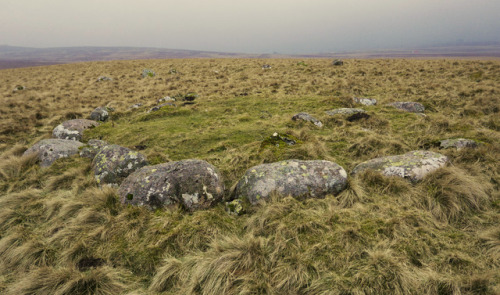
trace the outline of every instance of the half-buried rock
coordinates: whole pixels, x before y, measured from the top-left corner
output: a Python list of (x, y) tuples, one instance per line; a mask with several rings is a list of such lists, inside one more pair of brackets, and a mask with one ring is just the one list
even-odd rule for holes
[(479, 146), (477, 142), (473, 140), (469, 139), (460, 138), (457, 138), (453, 139), (449, 139), (440, 141), (440, 148), (446, 148), (444, 149), (451, 148), (455, 148), (459, 150), (463, 148), (476, 148)]
[(92, 163), (96, 180), (98, 184), (103, 185), (103, 184), (118, 185), (128, 176), (133, 172), (142, 167), (147, 165), (146, 157), (136, 151), (131, 150), (127, 148), (116, 145), (108, 145), (101, 148), (94, 158)]
[(292, 120), (297, 121), (301, 121), (299, 120), (310, 122), (317, 126), (321, 128), (324, 125), (319, 120), (313, 117), (310, 114), (303, 112), (296, 114), (292, 117)]
[(340, 108), (336, 109), (324, 112), (326, 113), (326, 114), (331, 116), (340, 115), (350, 115), (358, 113), (365, 113), (365, 110), (357, 108)]
[(235, 198), (247, 198), (251, 204), (256, 204), (262, 199), (268, 199), (272, 193), (276, 193), (286, 196), (290, 196), (301, 199), (310, 198), (324, 198), (327, 194), (335, 195), (345, 189), (347, 182), (347, 175), (344, 169), (336, 163), (322, 160), (302, 161), (304, 160), (288, 160), (269, 164), (262, 164), (248, 169), (236, 186), (235, 193)]
[(428, 174), (440, 168), (445, 166), (448, 161), (447, 157), (438, 153), (427, 151), (417, 150), (419, 151), (414, 151), (401, 155), (392, 156), (377, 158), (364, 162), (358, 165), (353, 169), (352, 174), (355, 174), (367, 170), (372, 170), (380, 172), (387, 176), (397, 176), (408, 179), (414, 182), (421, 180)]
[(108, 120), (109, 116), (109, 109), (106, 107), (98, 107), (92, 111), (90, 115), (90, 119), (96, 121), (101, 121), (103, 122)]
[(82, 119), (75, 119), (66, 121), (54, 128), (52, 134), (54, 138), (81, 141), (84, 130), (95, 127), (99, 125), (99, 123), (92, 120)]
[(390, 104), (388, 105), (390, 105), (397, 108), (407, 112), (419, 113), (423, 113), (425, 111), (425, 107), (421, 104), (416, 102), (395, 102)]
[(181, 161), (171, 162), (150, 166), (144, 167), (127, 177), (120, 186), (118, 192), (122, 203), (143, 206), (154, 209), (170, 206), (168, 205), (180, 204), (189, 211), (209, 208), (223, 200), (224, 186), (221, 175), (216, 167), (202, 160), (183, 160)]
[(23, 155), (29, 155), (34, 153), (38, 153), (38, 157), (40, 161), (40, 166), (45, 167), (49, 166), (55, 161), (60, 158), (69, 157), (73, 155), (78, 153), (80, 146), (83, 146), (83, 143), (76, 141), (72, 140), (56, 139), (45, 139), (38, 142), (27, 150), (25, 151)]

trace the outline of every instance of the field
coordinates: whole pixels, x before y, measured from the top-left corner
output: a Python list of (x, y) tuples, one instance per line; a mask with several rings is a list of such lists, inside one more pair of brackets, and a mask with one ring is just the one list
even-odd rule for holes
[[(343, 66), (332, 66), (329, 59), (180, 59), (95, 62), (0, 70), (0, 294), (10, 294), (500, 294), (500, 60), (465, 60), (347, 59)], [(119, 204), (116, 188), (99, 188), (95, 182), (90, 160), (76, 156), (59, 160), (47, 169), (38, 167), (35, 157), (22, 157), (23, 152), (40, 139), (50, 138), (53, 127), (68, 119), (87, 118), (96, 106), (114, 107), (110, 121), (86, 132), (85, 140), (96, 138), (134, 149), (140, 149), (152, 164), (194, 158), (205, 160), (222, 170), (229, 200), (235, 184), (250, 166), (288, 159), (331, 160), (351, 172), (355, 165), (369, 159), (424, 149), (446, 154), (451, 162), (414, 185), (406, 180), (368, 172), (350, 176), (348, 188), (339, 195), (320, 199), (298, 200), (280, 195), (240, 216), (228, 215), (223, 204), (207, 210), (189, 213), (180, 208), (153, 211)], [(360, 106), (353, 103), (354, 96), (378, 99), (377, 106), (363, 107), (371, 117), (352, 122), (324, 114), (333, 108)], [(147, 113), (163, 96), (179, 97), (191, 91), (199, 95), (194, 104), (170, 106)], [(477, 149), (439, 149), (438, 140), (463, 137), (481, 142)], [(415, 101), (425, 105), (425, 116), (404, 112), (386, 104), (397, 101)], [(298, 139), (296, 146), (278, 146), (263, 144), (275, 131)], [(298, 112), (307, 112), (323, 122), (323, 127), (290, 120)], [(141, 78), (144, 68), (152, 69), (157, 76)], [(99, 76), (110, 76), (114, 80), (95, 82)], [(26, 86), (26, 90), (12, 91), (18, 85)], [(263, 64), (270, 64), (272, 69), (262, 69)], [(141, 102), (139, 109), (129, 107)]]

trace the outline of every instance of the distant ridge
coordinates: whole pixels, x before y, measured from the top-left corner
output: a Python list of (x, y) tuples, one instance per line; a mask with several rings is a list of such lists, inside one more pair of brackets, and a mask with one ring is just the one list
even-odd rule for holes
[(0, 69), (50, 65), (79, 62), (121, 60), (156, 59), (201, 58), (447, 58), (500, 58), (500, 43), (495, 42), (481, 44), (447, 45), (432, 47), (405, 49), (396, 49), (355, 51), (335, 53), (301, 54), (297, 55), (281, 54), (254, 54), (232, 53), (174, 49), (139, 47), (71, 47), (37, 48), (24, 47), (4, 45), (0, 45)]

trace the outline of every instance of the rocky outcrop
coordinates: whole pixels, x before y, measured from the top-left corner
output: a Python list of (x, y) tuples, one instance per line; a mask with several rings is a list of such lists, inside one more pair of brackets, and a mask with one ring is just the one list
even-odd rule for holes
[(96, 180), (98, 184), (118, 185), (130, 174), (140, 168), (147, 165), (146, 157), (138, 152), (130, 150), (130, 149), (116, 145), (105, 145), (96, 155), (92, 163)]
[(380, 172), (387, 176), (397, 176), (408, 179), (414, 182), (421, 180), (429, 173), (434, 171), (439, 168), (444, 167), (448, 161), (447, 157), (441, 154), (429, 151), (417, 150), (419, 151), (414, 151), (401, 155), (382, 157), (373, 159), (362, 163), (358, 165), (353, 169), (352, 174), (355, 174), (367, 170), (372, 170)]
[(292, 120), (297, 121), (301, 120), (304, 121), (310, 122), (317, 126), (321, 128), (323, 126), (322, 122), (321, 122), (307, 113), (303, 112), (296, 114), (292, 117)]
[(92, 111), (90, 115), (90, 119), (96, 121), (103, 121), (103, 122), (108, 120), (109, 116), (108, 108), (104, 107), (98, 107)]
[(80, 141), (82, 138), (84, 130), (95, 127), (99, 125), (99, 123), (92, 120), (82, 119), (76, 119), (72, 120), (66, 121), (54, 128), (52, 134), (54, 138), (72, 140)]
[(38, 157), (40, 161), (40, 166), (45, 167), (49, 166), (55, 161), (60, 158), (69, 157), (73, 155), (78, 153), (79, 147), (84, 145), (80, 142), (72, 140), (56, 139), (45, 139), (38, 142), (27, 150), (25, 151), (23, 155), (29, 155), (34, 153), (38, 154)]
[(81, 157), (92, 159), (98, 154), (103, 147), (109, 145), (107, 142), (100, 140), (93, 139), (89, 140), (87, 144), (82, 147), (80, 147), (80, 151), (79, 153)]
[(176, 204), (180, 204), (189, 211), (192, 211), (209, 208), (223, 200), (224, 186), (220, 173), (216, 167), (202, 160), (183, 160), (144, 167), (127, 177), (120, 186), (118, 192), (122, 203), (143, 206), (153, 209), (165, 207)]
[(365, 110), (357, 108), (339, 108), (337, 109), (336, 109), (324, 112), (326, 113), (326, 114), (331, 116), (340, 115), (350, 115), (358, 113), (364, 113), (365, 111)]
[(272, 193), (277, 193), (285, 196), (289, 195), (296, 198), (324, 198), (327, 194), (335, 195), (342, 191), (347, 186), (347, 175), (344, 169), (335, 163), (322, 160), (305, 161), (301, 160), (288, 160), (269, 164), (262, 164), (248, 169), (245, 174), (239, 181), (235, 190), (235, 198), (246, 198), (252, 204), (256, 204), (261, 200), (268, 199)]
[(425, 111), (425, 107), (421, 104), (416, 102), (395, 102), (390, 104), (388, 104), (404, 111), (416, 113), (422, 113)]
[(440, 141), (440, 148), (445, 148), (443, 149), (450, 148), (454, 148), (458, 149), (467, 148), (477, 148), (479, 144), (475, 141), (470, 139), (459, 138), (455, 138), (457, 139), (449, 139)]
[(377, 100), (375, 99), (368, 98), (354, 97), (353, 100), (356, 103), (361, 104), (367, 106), (372, 106), (377, 104)]

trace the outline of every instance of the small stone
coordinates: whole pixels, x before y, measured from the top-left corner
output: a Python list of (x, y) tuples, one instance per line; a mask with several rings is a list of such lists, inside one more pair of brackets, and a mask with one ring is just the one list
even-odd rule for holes
[(172, 98), (168, 96), (165, 96), (165, 97), (158, 99), (157, 103), (167, 102), (171, 102), (176, 101), (175, 98)]
[(356, 108), (340, 108), (336, 109), (324, 112), (326, 113), (326, 114), (331, 116), (340, 115), (350, 115), (358, 113), (365, 113), (365, 110)]
[(109, 115), (108, 108), (104, 107), (98, 107), (92, 111), (90, 115), (90, 119), (96, 121), (106, 121), (109, 119)]
[(105, 76), (101, 76), (95, 81), (97, 82), (108, 81), (112, 81), (113, 79), (109, 77)]
[(268, 64), (264, 64), (263, 66), (262, 64), (262, 69), (271, 69), (271, 66)]
[(59, 125), (54, 128), (52, 134), (54, 138), (80, 141), (82, 138), (84, 130), (98, 126), (100, 126), (98, 122), (92, 120), (82, 119), (75, 119), (66, 121)]
[(322, 122), (321, 122), (307, 113), (303, 112), (296, 114), (292, 117), (292, 120), (296, 121), (301, 120), (313, 123), (315, 125), (320, 128), (323, 126)]
[(144, 104), (140, 103), (137, 103), (132, 105), (128, 108), (132, 109), (136, 109), (142, 106)]
[(367, 106), (372, 106), (377, 104), (377, 100), (375, 99), (368, 98), (364, 98), (354, 97), (353, 100), (356, 104), (357, 103)]
[(335, 59), (332, 63), (332, 65), (337, 66), (341, 66), (343, 65), (343, 61), (338, 59)]
[(388, 104), (404, 111), (415, 113), (423, 113), (425, 109), (425, 108), (422, 104), (415, 102), (396, 102)]
[(449, 139), (440, 141), (440, 148), (445, 148), (443, 149), (451, 148), (455, 148), (458, 150), (465, 148), (476, 148), (479, 146), (477, 142), (473, 140), (469, 139), (459, 138), (455, 138), (457, 139)]
[(155, 72), (149, 69), (144, 69), (142, 73), (142, 77), (145, 78), (150, 77), (154, 77), (156, 75)]

